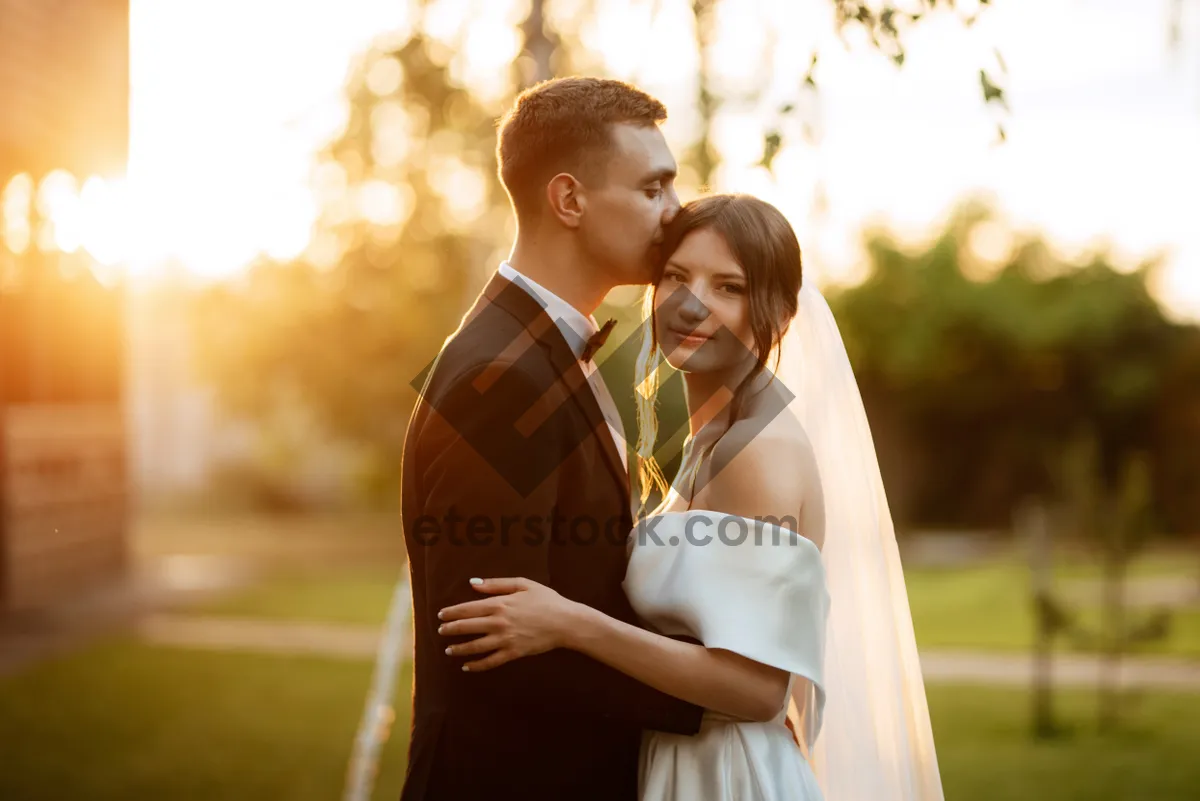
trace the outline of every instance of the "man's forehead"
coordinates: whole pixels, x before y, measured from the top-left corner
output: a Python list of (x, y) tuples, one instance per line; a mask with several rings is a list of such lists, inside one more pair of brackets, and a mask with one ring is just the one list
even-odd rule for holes
[(614, 123), (611, 132), (614, 147), (613, 152), (613, 165), (623, 172), (652, 173), (657, 172), (674, 174), (677, 168), (675, 160), (666, 141), (657, 125), (641, 125), (629, 123)]

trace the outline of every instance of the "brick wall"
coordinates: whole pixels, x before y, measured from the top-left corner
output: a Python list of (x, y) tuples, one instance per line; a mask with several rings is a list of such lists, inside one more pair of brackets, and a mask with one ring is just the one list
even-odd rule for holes
[(22, 610), (45, 606), (122, 575), (127, 562), (125, 535), (128, 503), (123, 414), (118, 405), (47, 405), (0, 407), (0, 610)]

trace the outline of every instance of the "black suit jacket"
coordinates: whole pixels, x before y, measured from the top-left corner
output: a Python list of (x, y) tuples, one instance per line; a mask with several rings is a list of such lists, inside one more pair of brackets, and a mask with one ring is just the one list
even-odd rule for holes
[(437, 634), (439, 608), (483, 597), (469, 587), (469, 577), (528, 577), (622, 621), (637, 622), (621, 588), (627, 559), (626, 538), (633, 524), (627, 477), (596, 400), (565, 338), (537, 301), (522, 288), (496, 274), (433, 364), (409, 425), (404, 448), (402, 512), (413, 594), (415, 654), (412, 731), (403, 801), (512, 798), (580, 801), (636, 799), (640, 733), (645, 728), (692, 735), (699, 730), (702, 709), (657, 691), (580, 654), (562, 650), (520, 659), (485, 673), (463, 674), (462, 659), (444, 655), (447, 639)]

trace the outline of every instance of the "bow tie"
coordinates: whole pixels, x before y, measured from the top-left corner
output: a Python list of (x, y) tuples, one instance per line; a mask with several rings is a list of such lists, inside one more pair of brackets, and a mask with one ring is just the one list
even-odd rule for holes
[(580, 356), (580, 361), (586, 362), (591, 361), (594, 356), (605, 343), (616, 324), (616, 319), (608, 319), (599, 330), (588, 339)]

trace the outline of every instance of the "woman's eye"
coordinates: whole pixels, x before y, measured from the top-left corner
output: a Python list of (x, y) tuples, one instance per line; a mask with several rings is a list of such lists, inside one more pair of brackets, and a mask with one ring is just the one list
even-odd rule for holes
[(740, 285), (734, 284), (726, 284), (722, 286), (722, 290), (730, 293), (731, 294), (738, 294), (742, 293), (743, 289)]
[(648, 197), (652, 198), (656, 198), (662, 194), (663, 190), (661, 186), (654, 186), (652, 187), (648, 187), (644, 190)]

